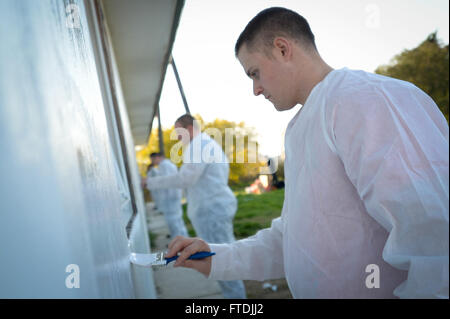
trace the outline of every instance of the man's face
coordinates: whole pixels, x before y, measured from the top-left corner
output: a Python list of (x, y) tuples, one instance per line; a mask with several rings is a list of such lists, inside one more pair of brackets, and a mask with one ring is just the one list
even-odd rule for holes
[(178, 140), (181, 141), (182, 139), (182, 135), (184, 128), (177, 122), (176, 121), (174, 128), (175, 126), (175, 131), (177, 135)]
[(189, 144), (190, 140), (192, 140), (193, 134), (193, 129), (191, 125), (190, 125), (186, 128), (185, 128), (178, 122), (176, 122), (174, 126), (177, 136), (178, 140), (183, 142), (185, 144)]
[(151, 162), (155, 165), (159, 165), (163, 158), (160, 156), (154, 156), (151, 158)]
[(246, 73), (253, 81), (253, 93), (257, 96), (261, 94), (273, 104), (278, 111), (282, 111), (290, 109), (297, 104), (292, 91), (292, 84), (290, 80), (290, 74), (287, 63), (281, 59), (277, 57), (277, 51), (271, 59), (260, 49), (249, 51), (246, 44), (244, 44), (239, 51), (238, 58)]

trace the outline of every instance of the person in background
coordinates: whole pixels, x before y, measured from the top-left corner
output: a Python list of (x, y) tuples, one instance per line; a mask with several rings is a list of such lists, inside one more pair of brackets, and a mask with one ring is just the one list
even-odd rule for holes
[(271, 173), (272, 179), (270, 189), (270, 190), (277, 189), (283, 189), (285, 185), (284, 182), (285, 181), (279, 181), (275, 170), (273, 166), (275, 165), (271, 162), (274, 161), (270, 159), (267, 161), (267, 165), (273, 172)]
[[(178, 134), (178, 138), (185, 146), (183, 154), (183, 164), (177, 174), (166, 176), (150, 177), (147, 181), (147, 187), (151, 190), (163, 189), (176, 187), (186, 189), (187, 193), (187, 214), (192, 223), (197, 235), (213, 243), (231, 243), (235, 241), (233, 230), (233, 219), (237, 209), (237, 200), (228, 185), (229, 171), (229, 163), (220, 146), (206, 134), (201, 132), (194, 118), (186, 113), (175, 121), (175, 129)], [(246, 298), (245, 285), (240, 280), (218, 281), (225, 298), (239, 299)]]
[(182, 196), (182, 190), (177, 188), (172, 188), (153, 190), (148, 188), (148, 180), (151, 178), (158, 176), (165, 176), (176, 175), (178, 172), (176, 165), (169, 160), (165, 158), (164, 154), (160, 153), (152, 153), (150, 156), (153, 167), (149, 171), (147, 175), (147, 181), (146, 183), (147, 187), (151, 193), (156, 205), (157, 209), (163, 213), (169, 229), (171, 238), (175, 238), (177, 236), (188, 236), (186, 227), (182, 217), (183, 214), (181, 202)]

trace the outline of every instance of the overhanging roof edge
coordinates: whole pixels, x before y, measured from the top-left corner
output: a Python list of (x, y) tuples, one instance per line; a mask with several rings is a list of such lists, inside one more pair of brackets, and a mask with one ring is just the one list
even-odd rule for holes
[(170, 43), (168, 49), (166, 53), (165, 62), (162, 68), (161, 73), (162, 75), (160, 81), (159, 89), (153, 107), (153, 112), (152, 116), (150, 120), (148, 132), (146, 140), (146, 143), (148, 143), (151, 134), (153, 121), (157, 111), (162, 91), (162, 89), (171, 55), (179, 23), (181, 16), (182, 10), (185, 4), (185, 0), (178, 0), (175, 8), (174, 17), (174, 24), (173, 22), (169, 43)]

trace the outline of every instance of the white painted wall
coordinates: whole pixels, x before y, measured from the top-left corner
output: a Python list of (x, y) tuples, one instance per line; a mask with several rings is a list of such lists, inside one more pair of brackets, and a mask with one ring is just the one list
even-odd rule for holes
[[(117, 142), (108, 131), (105, 113), (107, 106), (102, 93), (92, 44), (91, 31), (86, 19), (86, 9), (82, 1), (74, 1), (79, 11), (79, 27), (72, 28), (67, 26), (69, 15), (66, 11), (69, 1), (47, 0), (1, 0), (0, 6), (0, 298), (154, 298), (155, 294), (151, 270), (133, 269), (128, 260), (130, 250), (148, 252), (149, 248), (142, 196), (139, 187), (132, 140), (127, 132), (127, 149), (121, 155), (131, 161), (132, 176), (130, 181), (121, 175), (123, 160), (115, 157), (112, 146)], [(132, 211), (129, 199), (129, 187), (135, 188), (138, 213), (129, 242), (124, 225)], [(71, 264), (79, 265), (80, 288), (66, 288), (66, 279), (71, 273), (66, 272), (66, 267)], [(126, 123), (128, 118), (122, 117), (122, 122)], [(123, 125), (128, 131), (130, 125)]]

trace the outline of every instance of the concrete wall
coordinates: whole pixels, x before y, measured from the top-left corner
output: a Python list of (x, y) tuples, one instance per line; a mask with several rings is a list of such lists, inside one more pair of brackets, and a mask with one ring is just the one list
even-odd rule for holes
[[(98, 61), (102, 54), (95, 50), (92, 22), (88, 21), (89, 2), (48, 0), (1, 0), (0, 5), (0, 249), (0, 298), (116, 298), (155, 297), (151, 270), (133, 269), (128, 260), (130, 250), (147, 253), (149, 248), (142, 196), (140, 190), (132, 140), (130, 136), (124, 105), (120, 105), (119, 119), (123, 124), (126, 147), (121, 149), (117, 140), (117, 127), (111, 127), (111, 108), (106, 98), (112, 92), (105, 92)], [(130, 194), (131, 188), (135, 195), (134, 204), (137, 214), (129, 241), (125, 227), (133, 211)], [(130, 162), (131, 176), (124, 173), (124, 161)], [(76, 288), (77, 269), (68, 265), (77, 265), (79, 270), (79, 288)]]

